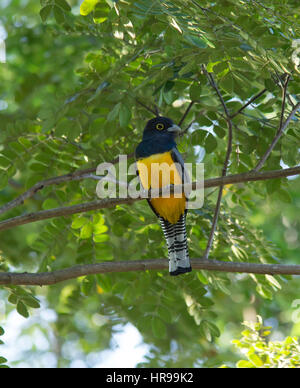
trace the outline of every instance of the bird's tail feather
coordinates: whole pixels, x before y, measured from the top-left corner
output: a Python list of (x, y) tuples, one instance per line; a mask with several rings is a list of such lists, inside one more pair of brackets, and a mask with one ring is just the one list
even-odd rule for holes
[(160, 217), (159, 219), (167, 242), (169, 259), (169, 269), (170, 275), (174, 276), (188, 272), (192, 270), (190, 263), (187, 241), (186, 222), (186, 213), (184, 213), (176, 224), (172, 224)]

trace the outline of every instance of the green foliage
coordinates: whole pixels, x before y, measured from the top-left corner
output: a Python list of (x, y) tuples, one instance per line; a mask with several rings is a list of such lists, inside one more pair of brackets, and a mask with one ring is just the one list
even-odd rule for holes
[(10, 294), (8, 298), (8, 302), (16, 306), (17, 312), (25, 318), (29, 317), (28, 307), (36, 309), (40, 308), (40, 304), (38, 300), (33, 294), (31, 290), (28, 291), (24, 288), (17, 286), (11, 286), (6, 288), (9, 288)]
[[(291, 74), (286, 105), (288, 113), (299, 98), (300, 76), (293, 61), (294, 41), (300, 31), (298, 5), (296, 1), (266, 2), (206, 1), (165, 1), (43, 0), (39, 3), (16, 0), (5, 7), (0, 19), (6, 31), (7, 64), (0, 64), (0, 97), (9, 107), (0, 111), (0, 207), (41, 180), (95, 166), (100, 162), (113, 160), (120, 154), (131, 154), (139, 141), (145, 122), (154, 115), (143, 107), (155, 108), (178, 123), (191, 101), (195, 102), (182, 127), (196, 121), (179, 145), (189, 162), (204, 161), (206, 177), (220, 176), (227, 145), (227, 125), (220, 102), (201, 70), (202, 64), (214, 75), (231, 114), (237, 112), (245, 102), (265, 88), (267, 92), (233, 119), (234, 127), (233, 151), (228, 173), (234, 174), (252, 170), (269, 145), (279, 127), (282, 96), (281, 82), (285, 73)], [(157, 272), (109, 274), (82, 278), (39, 290), (20, 287), (1, 288), (1, 300), (7, 300), (7, 315), (15, 308), (25, 318), (39, 305), (38, 298), (56, 312), (56, 319), (45, 337), (56, 337), (60, 349), (66, 342), (81, 351), (80, 357), (109, 348), (111, 337), (119, 325), (131, 323), (138, 328), (150, 350), (142, 366), (214, 366), (222, 364), (220, 359), (236, 362), (236, 356), (227, 350), (222, 337), (227, 333), (233, 336), (242, 317), (244, 307), (255, 301), (255, 308), (261, 315), (276, 316), (285, 331), (288, 322), (279, 313), (297, 297), (295, 283), (286, 277), (223, 274), (204, 271), (194, 272), (178, 279), (170, 279), (166, 271)], [(9, 230), (1, 235), (0, 271), (37, 272), (58, 270), (78, 264), (167, 257), (161, 230), (146, 203), (137, 202), (132, 206), (123, 206), (66, 218), (58, 218)], [(276, 180), (225, 187), (218, 228), (211, 255), (218, 260), (248, 262), (277, 263), (284, 259), (297, 264), (299, 245), (299, 221), (295, 209), (299, 204), (299, 181)], [(22, 205), (1, 216), (1, 220), (27, 213), (96, 200), (96, 182), (86, 179), (46, 187)], [(191, 257), (202, 257), (211, 227), (216, 195), (215, 190), (207, 190), (205, 206), (188, 214), (188, 234)], [(299, 165), (299, 117), (296, 117), (266, 163), (265, 169), (280, 169), (283, 162), (289, 166)], [(62, 351), (58, 355), (54, 346), (50, 350), (56, 355), (58, 366), (69, 366), (73, 359)]]
[(239, 350), (240, 349), (246, 356), (248, 360), (240, 360), (237, 364), (237, 368), (299, 368), (300, 364), (300, 345), (297, 337), (288, 337), (283, 341), (271, 341), (267, 338), (271, 335), (270, 327), (263, 326), (262, 318), (258, 317), (258, 323), (244, 323), (246, 328), (242, 333), (243, 337), (239, 340), (234, 340), (233, 342)]
[[(0, 355), (0, 369), (3, 368), (1, 369), (6, 368), (8, 368), (7, 364), (6, 366), (7, 359), (5, 357), (1, 357)], [(5, 333), (4, 329), (0, 326), (0, 337), (2, 337)], [(0, 345), (3, 345), (4, 343), (0, 338)]]
[(61, 24), (65, 22), (66, 13), (71, 11), (71, 8), (69, 4), (66, 0), (42, 0), (41, 3), (42, 7), (40, 11), (40, 16), (43, 22), (47, 22), (46, 21), (53, 12), (55, 19), (58, 24)]

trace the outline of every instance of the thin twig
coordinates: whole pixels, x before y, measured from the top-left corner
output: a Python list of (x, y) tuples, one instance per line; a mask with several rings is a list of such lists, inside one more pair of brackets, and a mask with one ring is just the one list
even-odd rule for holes
[(229, 121), (230, 121), (231, 118), (225, 102), (216, 83), (212, 74), (213, 73), (208, 73), (205, 67), (206, 66), (202, 66), (203, 71), (207, 77), (211, 85), (215, 90), (223, 107), (225, 114)]
[(136, 102), (147, 110), (152, 113), (156, 116), (157, 116), (157, 111), (154, 109), (153, 109), (145, 104), (143, 102), (136, 98)]
[(300, 108), (300, 102), (298, 102), (296, 106), (293, 109), (287, 118), (282, 124), (281, 129), (280, 127), (278, 131), (272, 142), (263, 156), (257, 164), (253, 171), (257, 172), (258, 171), (262, 168), (268, 158), (280, 139), (288, 125), (295, 115)]
[(236, 112), (229, 117), (232, 119), (242, 112), (250, 105), (260, 97), (267, 91), (267, 89), (263, 89), (262, 91), (253, 97), (244, 105)]
[[(103, 273), (114, 273), (153, 270), (168, 270), (168, 261), (165, 259), (149, 259), (147, 260), (119, 261), (120, 262), (105, 262), (90, 264), (76, 266), (50, 272), (36, 273), (0, 273), (0, 285), (44, 286), (51, 285), (84, 276), (93, 275)], [(271, 275), (300, 275), (300, 265), (264, 264), (256, 263), (234, 262), (229, 262), (213, 260), (199, 259), (191, 259), (191, 264), (194, 270), (203, 270), (236, 273), (266, 274)]]
[[(211, 85), (215, 90), (223, 107), (226, 117), (227, 124), (228, 128), (228, 139), (227, 150), (223, 167), (222, 172), (222, 177), (226, 176), (232, 150), (233, 137), (233, 133), (232, 124), (231, 118), (225, 102), (221, 94), (212, 74), (207, 72), (206, 68), (203, 66), (202, 68), (209, 81)], [(214, 215), (211, 229), (206, 249), (204, 255), (204, 259), (208, 259), (212, 246), (217, 226), (220, 210), (223, 193), (223, 185), (221, 185), (219, 191)]]
[(180, 126), (182, 125), (185, 119), (190, 111), (192, 107), (195, 103), (195, 101), (191, 101), (188, 106), (186, 110), (183, 115), (178, 124)]
[(155, 104), (155, 108), (156, 116), (160, 116), (160, 114), (159, 110), (158, 105)]
[(190, 122), (190, 124), (178, 135), (181, 137), (185, 136), (189, 130), (196, 121), (197, 120), (194, 120)]
[(280, 118), (280, 122), (277, 133), (278, 134), (281, 130), (283, 124), (284, 118), (285, 109), (286, 105), (286, 101), (288, 84), (290, 79), (290, 75), (286, 75), (286, 76), (282, 89), (282, 105)]
[(180, 134), (179, 136), (181, 137), (185, 136), (194, 123), (197, 123), (197, 120), (199, 116), (203, 115), (206, 111), (207, 110), (200, 110), (202, 111), (198, 112), (196, 116), (187, 126)]

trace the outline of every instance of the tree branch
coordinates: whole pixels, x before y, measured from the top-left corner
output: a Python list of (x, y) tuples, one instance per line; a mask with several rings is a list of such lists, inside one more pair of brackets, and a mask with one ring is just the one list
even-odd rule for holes
[[(222, 177), (225, 177), (227, 174), (228, 167), (232, 150), (233, 136), (232, 121), (228, 110), (225, 102), (222, 96), (212, 74), (207, 72), (206, 68), (203, 66), (202, 68), (209, 81), (211, 85), (215, 90), (223, 107), (226, 116), (225, 118), (227, 122), (228, 130), (228, 139), (227, 150), (223, 167), (222, 172)], [(204, 255), (204, 259), (208, 259), (210, 251), (212, 247), (213, 241), (217, 226), (220, 210), (223, 193), (223, 185), (221, 185), (219, 191), (211, 229), (206, 249)]]
[[(24, 201), (32, 197), (39, 191), (46, 187), (53, 185), (57, 185), (66, 182), (78, 180), (88, 179), (92, 173), (96, 173), (96, 167), (91, 167), (91, 168), (80, 170), (75, 171), (75, 172), (60, 176), (47, 179), (39, 182), (34, 185), (21, 195), (11, 201), (0, 207), (0, 215), (24, 203)], [(109, 162), (112, 164), (117, 164), (119, 161), (119, 157), (118, 157)], [(127, 155), (128, 158), (132, 158), (134, 153)]]
[[(38, 286), (51, 285), (78, 277), (104, 273), (141, 271), (152, 270), (168, 270), (168, 260), (164, 259), (152, 259), (150, 260), (112, 262), (106, 262), (76, 266), (51, 272), (37, 273), (0, 273), (0, 285), (25, 285)], [(227, 262), (203, 259), (192, 259), (191, 264), (194, 270), (203, 270), (236, 273), (246, 273), (276, 275), (300, 275), (300, 265), (263, 264), (234, 262)]]
[[(96, 172), (96, 167), (91, 167), (91, 168), (80, 170), (64, 175), (47, 179), (39, 182), (30, 188), (25, 192), (13, 200), (0, 207), (0, 215), (24, 203), (24, 201), (32, 197), (39, 191), (46, 187), (53, 185), (57, 185), (66, 182), (77, 180), (88, 179), (90, 174)], [(289, 124), (294, 115), (300, 107), (300, 102), (294, 108), (290, 115), (287, 119), (285, 123), (282, 124), (281, 130), (277, 135), (272, 144), (275, 143), (275, 145), (271, 145), (273, 150), (278, 140), (281, 136), (281, 132), (283, 132)], [(266, 156), (259, 162), (254, 171), (258, 171), (262, 166), (269, 155), (272, 150), (267, 152), (269, 152), (267, 157)], [(265, 91), (262, 91), (256, 96), (251, 99), (242, 109), (248, 104), (255, 99)], [(119, 158), (117, 157), (109, 163), (114, 164), (118, 164)], [(193, 123), (192, 122), (183, 133), (184, 135)], [(132, 153), (126, 156), (129, 158), (131, 158), (135, 155)], [(186, 111), (180, 122), (181, 124), (187, 113)], [(191, 109), (192, 101), (187, 109)], [(237, 116), (234, 113), (231, 118)], [(236, 113), (240, 113), (241, 110)], [(154, 111), (151, 113), (155, 113)]]
[[(129, 198), (109, 198), (66, 207), (59, 208), (32, 213), (27, 214), (8, 219), (0, 222), (0, 232), (18, 226), (57, 217), (66, 216), (96, 210), (114, 207), (117, 205), (126, 204), (131, 204), (137, 201), (145, 199), (143, 196), (135, 199)], [(183, 186), (193, 190), (204, 188), (218, 187), (222, 187), (228, 184), (234, 184), (252, 181), (259, 181), (280, 178), (297, 175), (300, 175), (300, 166), (292, 168), (280, 170), (261, 172), (251, 172), (210, 179), (204, 181), (202, 186), (198, 181), (190, 184), (175, 186), (171, 188), (170, 193), (175, 192), (179, 189), (181, 193)], [(158, 196), (162, 194), (163, 190), (153, 190), (150, 194), (150, 196)]]
[(87, 175), (95, 171), (95, 168), (86, 169), (78, 171), (61, 176), (56, 177), (41, 181), (37, 183), (21, 195), (9, 202), (4, 205), (0, 208), (0, 215), (24, 203), (24, 201), (32, 197), (39, 191), (48, 186), (55, 185), (65, 182), (83, 179), (85, 179)]

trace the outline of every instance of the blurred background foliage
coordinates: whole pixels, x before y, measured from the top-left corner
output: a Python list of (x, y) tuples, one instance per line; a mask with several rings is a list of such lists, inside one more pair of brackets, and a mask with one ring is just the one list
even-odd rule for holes
[[(153, 110), (156, 105), (161, 113), (178, 122), (192, 99), (195, 103), (184, 123), (184, 128), (195, 122), (178, 146), (188, 162), (204, 162), (206, 178), (220, 175), (226, 150), (226, 123), (220, 103), (201, 70), (202, 63), (213, 73), (231, 113), (235, 113), (246, 101), (266, 88), (266, 92), (243, 112), (234, 118), (234, 146), (229, 171), (233, 174), (251, 170), (266, 150), (278, 129), (281, 107), (283, 74), (292, 75), (288, 88), (287, 111), (300, 99), (300, 77), (297, 67), (297, 40), (300, 30), (299, 1), (211, 1), (89, 0), (3, 0), (0, 5), (0, 32), (6, 44), (6, 62), (0, 65), (0, 206), (11, 200), (38, 181), (112, 160), (120, 154), (131, 154), (140, 139), (145, 122), (153, 116), (143, 105)], [(114, 347), (112, 337), (129, 323), (138, 329), (147, 350), (140, 367), (204, 367), (235, 366), (241, 355), (230, 342), (239, 336), (242, 320), (255, 321), (258, 313), (272, 328), (272, 338), (279, 339), (300, 334), (300, 318), (297, 314), (298, 278), (196, 272), (174, 279), (162, 272), (108, 274), (81, 278), (44, 288), (1, 287), (0, 334), (4, 342), (6, 327), (15, 309), (28, 323), (18, 335), (28, 344), (10, 361), (0, 357), (0, 365), (72, 367), (77, 360), (86, 366), (96, 366), (103, 351)], [(128, 260), (166, 257), (166, 250), (161, 230), (146, 203), (139, 203), (67, 218), (60, 218), (16, 228), (1, 234), (0, 271), (49, 271), (74, 265), (112, 260)], [(230, 186), (225, 189), (218, 231), (211, 256), (220, 260), (272, 263), (299, 263), (300, 238), (299, 233), (300, 179), (283, 179)], [(1, 216), (2, 219), (40, 210), (95, 200), (96, 182), (87, 179), (45, 188), (22, 205)], [(190, 212), (188, 219), (189, 241), (191, 258), (201, 257), (207, 243), (216, 197), (216, 190), (208, 190), (204, 208)], [(299, 116), (294, 119), (264, 167), (269, 170), (299, 165)], [(120, 359), (115, 366), (123, 366)]]
[(271, 341), (267, 338), (270, 336), (272, 327), (263, 326), (262, 318), (259, 315), (257, 322), (244, 322), (245, 329), (242, 333), (242, 339), (233, 341), (237, 348), (241, 349), (243, 353), (247, 356), (248, 360), (240, 360), (237, 364), (237, 368), (299, 368), (300, 360), (300, 350), (298, 338), (289, 336), (283, 341)]

